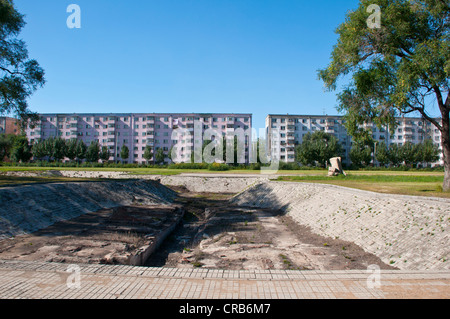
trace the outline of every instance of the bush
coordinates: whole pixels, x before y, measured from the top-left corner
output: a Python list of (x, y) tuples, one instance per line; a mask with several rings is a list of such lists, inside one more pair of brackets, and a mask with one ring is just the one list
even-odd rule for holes
[(178, 163), (176, 164), (171, 164), (167, 167), (170, 169), (208, 169), (209, 165), (205, 163)]
[(230, 169), (230, 167), (226, 164), (213, 163), (209, 165), (208, 169), (211, 171), (226, 171)]

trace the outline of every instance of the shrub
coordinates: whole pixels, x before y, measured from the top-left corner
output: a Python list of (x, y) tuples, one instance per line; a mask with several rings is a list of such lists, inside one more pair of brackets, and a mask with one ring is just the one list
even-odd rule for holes
[(225, 164), (213, 163), (209, 165), (208, 169), (212, 171), (226, 171), (230, 169), (231, 168), (227, 165)]

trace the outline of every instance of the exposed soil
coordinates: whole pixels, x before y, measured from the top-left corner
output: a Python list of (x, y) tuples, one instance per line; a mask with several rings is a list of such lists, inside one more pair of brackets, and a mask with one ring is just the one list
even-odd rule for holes
[(163, 231), (169, 227), (173, 227), (181, 218), (184, 211), (178, 206), (163, 206), (131, 206), (106, 209), (91, 213), (88, 213), (76, 218), (56, 223), (51, 226), (28, 235), (23, 235), (0, 241), (0, 259), (37, 260), (50, 262), (87, 263), (130, 264), (132, 257), (142, 252), (142, 250), (152, 245), (157, 244), (157, 240)]
[(367, 265), (376, 264), (382, 269), (395, 269), (391, 266), (384, 264), (379, 258), (366, 252), (355, 244), (336, 239), (322, 237), (311, 232), (309, 228), (298, 224), (280, 211), (236, 206), (230, 205), (229, 200), (233, 194), (201, 193), (188, 192), (184, 187), (171, 187), (179, 193), (179, 204), (184, 206), (186, 212), (182, 221), (175, 230), (163, 244), (147, 261), (146, 266), (161, 266), (181, 268), (201, 267), (215, 269), (249, 270), (262, 269), (338, 270), (359, 269), (367, 269)]
[(100, 263), (129, 264), (133, 257), (148, 246), (155, 244), (164, 232), (178, 225), (146, 262), (146, 266), (186, 268), (199, 267), (215, 269), (248, 270), (280, 269), (325, 270), (367, 269), (367, 265), (376, 264), (383, 269), (394, 269), (375, 256), (366, 252), (355, 244), (314, 234), (309, 228), (298, 224), (288, 216), (279, 211), (231, 205), (229, 200), (234, 194), (218, 193), (198, 193), (190, 192), (182, 186), (172, 186), (179, 195), (174, 205), (148, 206), (129, 206), (102, 210), (58, 223), (34, 233), (0, 241), (0, 259), (35, 260), (54, 262), (79, 263)]

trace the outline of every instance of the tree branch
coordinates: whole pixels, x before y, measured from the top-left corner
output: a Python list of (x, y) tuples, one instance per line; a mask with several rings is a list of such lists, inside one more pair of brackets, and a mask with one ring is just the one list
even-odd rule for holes
[(401, 113), (408, 114), (417, 111), (428, 121), (432, 123), (434, 125), (442, 132), (442, 127), (437, 120), (431, 117), (427, 114), (426, 113), (424, 107), (417, 107), (410, 104), (409, 103), (410, 110), (408, 111), (404, 111)]
[(25, 76), (25, 74), (21, 72), (16, 71), (12, 71), (4, 67), (0, 66), (0, 70), (2, 70), (12, 75), (20, 75)]

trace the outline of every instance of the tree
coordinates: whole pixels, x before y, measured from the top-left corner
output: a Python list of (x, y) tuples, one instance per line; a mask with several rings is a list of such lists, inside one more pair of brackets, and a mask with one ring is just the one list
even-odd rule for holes
[(98, 162), (99, 158), (100, 149), (100, 145), (98, 142), (94, 141), (90, 143), (90, 144), (87, 148), (85, 157), (87, 161), (91, 163), (94, 162)]
[(6, 158), (10, 158), (10, 152), (16, 138), (16, 135), (12, 134), (0, 134), (0, 161), (2, 161)]
[(129, 157), (129, 149), (125, 144), (121, 149), (120, 156), (123, 160), (127, 160)]
[[(373, 1), (361, 0), (358, 8), (348, 13), (345, 21), (337, 28), (338, 40), (331, 54), (331, 63), (324, 69), (318, 71), (319, 78), (323, 80), (327, 89), (336, 91), (338, 78), (351, 75), (351, 80), (338, 95), (338, 111), (345, 113), (347, 131), (353, 136), (366, 135), (366, 131), (361, 128), (363, 123), (371, 122), (380, 126), (388, 126), (392, 133), (396, 126), (395, 117), (403, 114), (418, 113), (437, 128), (441, 134), (445, 171), (443, 190), (450, 190), (450, 29), (450, 6), (447, 0), (434, 0), (413, 1), (407, 0), (379, 0), (375, 3), (381, 8), (381, 23), (379, 28), (370, 27), (367, 21), (370, 14), (366, 11)], [(442, 118), (440, 122), (428, 114), (432, 106), (435, 100)]]
[(13, 145), (11, 149), (10, 157), (12, 161), (17, 162), (26, 162), (30, 160), (32, 156), (31, 149), (29, 145), (28, 140), (26, 136), (18, 136), (14, 141)]
[(70, 159), (70, 160), (74, 160), (77, 158), (77, 154), (78, 140), (76, 139), (73, 139), (66, 141), (66, 157)]
[(107, 146), (102, 146), (99, 156), (103, 163), (104, 162), (108, 162), (111, 155)]
[(397, 144), (394, 143), (394, 144), (389, 145), (388, 152), (388, 157), (389, 163), (395, 167), (399, 166), (402, 162), (400, 151), (401, 147)]
[(369, 165), (372, 159), (372, 151), (373, 151), (371, 147), (368, 143), (364, 143), (359, 141), (355, 141), (354, 143), (353, 141), (352, 147), (349, 154), (350, 159), (353, 165), (357, 167), (364, 167)]
[(33, 113), (28, 109), (27, 98), (33, 94), (37, 89), (45, 84), (44, 71), (39, 65), (37, 61), (28, 59), (28, 53), (25, 42), (17, 38), (21, 30), (25, 26), (24, 16), (18, 12), (15, 8), (12, 0), (0, 0), (0, 105), (0, 114), (14, 113), (25, 123), (28, 119), (37, 120), (37, 115)]
[(155, 156), (155, 160), (156, 164), (164, 164), (164, 163), (166, 156), (162, 148), (158, 148), (156, 151)]
[(297, 161), (305, 165), (317, 165), (324, 167), (330, 158), (341, 156), (342, 152), (342, 148), (335, 136), (321, 131), (318, 131), (314, 133), (309, 133), (304, 136), (301, 144), (296, 147), (296, 153)]
[(81, 140), (77, 140), (76, 153), (76, 159), (79, 161), (81, 161), (86, 158), (87, 148), (86, 144)]
[(415, 167), (419, 161), (418, 158), (417, 154), (418, 146), (408, 141), (409, 142), (405, 142), (400, 148), (400, 152), (399, 150), (401, 162), (402, 161), (407, 166)]
[(389, 157), (389, 149), (386, 144), (385, 142), (381, 142), (377, 144), (376, 148), (376, 152), (375, 156), (376, 160), (380, 163), (381, 166), (384, 166), (390, 162)]
[(435, 145), (431, 139), (427, 139), (422, 143), (418, 145), (416, 150), (417, 152), (416, 156), (417, 160), (417, 162), (426, 164), (433, 163), (438, 161), (440, 157), (440, 152), (439, 148), (436, 144)]
[(148, 163), (153, 157), (153, 151), (151, 146), (147, 145), (145, 148), (144, 152), (143, 157), (147, 162)]
[(47, 147), (46, 149), (45, 141), (41, 140), (37, 141), (35, 141), (33, 145), (31, 150), (32, 154), (35, 159), (41, 160), (45, 157), (48, 156)]
[(59, 137), (55, 138), (52, 138), (47, 141), (51, 141), (52, 150), (50, 154), (50, 155), (55, 161), (59, 161), (65, 158), (66, 156), (66, 142), (63, 138)]

